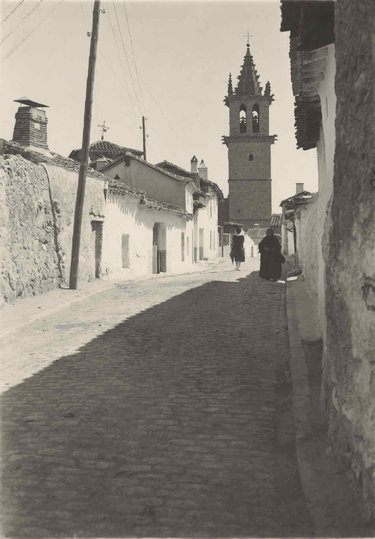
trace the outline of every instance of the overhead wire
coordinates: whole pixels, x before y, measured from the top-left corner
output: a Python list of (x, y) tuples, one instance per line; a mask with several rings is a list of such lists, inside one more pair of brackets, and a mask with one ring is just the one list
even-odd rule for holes
[(0, 44), (1, 44), (16, 31), (23, 22), (37, 9), (38, 9), (43, 1), (44, 0), (39, 0), (39, 3), (32, 8), (19, 22), (13, 30), (8, 33), (0, 42)]
[(119, 22), (116, 6), (115, 2), (112, 2), (116, 19), (117, 25), (122, 47), (127, 64), (132, 84), (135, 97), (137, 105), (138, 108), (140, 113), (142, 113), (142, 109), (140, 105), (140, 102), (138, 97), (138, 93), (136, 89), (132, 72), (129, 61), (128, 54), (127, 54), (125, 45)]
[(37, 25), (35, 25), (31, 31), (22, 39), (22, 41), (17, 44), (3, 59), (3, 61), (7, 60), (30, 36), (34, 33), (36, 29), (40, 27), (43, 23), (56, 9), (64, 0), (59, 0), (59, 1), (55, 3), (52, 9), (48, 12), (44, 18), (39, 21)]
[(128, 29), (129, 37), (131, 45), (133, 60), (136, 77), (139, 89), (140, 97), (141, 102), (143, 110), (145, 110), (142, 89), (136, 60), (134, 46), (130, 26), (127, 9), (125, 0), (124, 2), (123, 0), (123, 5), (125, 12), (126, 20)]
[[(122, 75), (123, 75), (124, 87), (125, 88), (132, 106), (133, 111), (134, 109), (134, 102), (129, 89), (123, 64), (119, 48), (118, 41), (116, 38), (116, 32), (111, 17), (110, 10), (107, 11), (113, 37), (120, 68)], [(118, 74), (107, 61), (107, 64), (115, 74), (116, 78), (118, 78)]]
[(12, 14), (22, 5), (25, 0), (21, 0), (14, 8), (3, 20), (0, 24), (2, 24), (7, 21)]

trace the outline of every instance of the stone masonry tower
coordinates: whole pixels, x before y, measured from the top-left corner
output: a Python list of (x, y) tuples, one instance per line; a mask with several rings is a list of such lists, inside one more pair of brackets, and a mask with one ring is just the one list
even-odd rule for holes
[(247, 49), (236, 88), (233, 89), (231, 75), (229, 75), (228, 94), (223, 101), (229, 109), (229, 121), (230, 131), (229, 136), (223, 136), (223, 142), (228, 146), (229, 174), (229, 221), (243, 224), (246, 229), (257, 223), (261, 226), (269, 226), (271, 215), (271, 144), (275, 143), (276, 135), (269, 135), (269, 108), (273, 100), (272, 92), (268, 81), (263, 92), (258, 80), (259, 79), (250, 50), (250, 44), (247, 42)]

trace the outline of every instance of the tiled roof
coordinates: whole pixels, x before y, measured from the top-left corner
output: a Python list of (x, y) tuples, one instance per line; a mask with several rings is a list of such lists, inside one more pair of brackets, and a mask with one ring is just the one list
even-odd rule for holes
[[(20, 155), (29, 161), (35, 164), (41, 164), (43, 163), (60, 167), (73, 172), (79, 173), (80, 163), (72, 159), (64, 157), (58, 154), (50, 152), (50, 156), (44, 154), (44, 153), (32, 150), (13, 141), (7, 141), (0, 139), (2, 149), (1, 153), (5, 153), (16, 155)], [(103, 181), (109, 179), (104, 175), (91, 169), (87, 169), (87, 176)]]
[(281, 5), (282, 18), (281, 25), (281, 31), (290, 31), (290, 57), (292, 88), (295, 99), (295, 123), (297, 147), (306, 150), (316, 147), (320, 135), (321, 117), (321, 107), (318, 89), (318, 85), (324, 76), (326, 61), (326, 51), (325, 46), (334, 43), (334, 2), (330, 0), (323, 1), (287, 0), (282, 0)]
[(247, 232), (248, 234), (254, 241), (259, 240), (260, 240), (267, 235), (266, 234), (267, 228), (257, 227), (259, 226), (256, 226), (248, 228)]
[[(101, 140), (91, 144), (89, 150), (89, 156), (91, 163), (102, 157), (104, 157), (112, 160), (116, 160), (123, 156), (128, 152), (138, 156), (142, 156), (143, 152), (139, 150), (129, 148), (118, 145), (109, 141)], [(70, 153), (69, 157), (78, 161), (80, 161), (81, 157), (81, 149), (75, 149)]]
[(273, 227), (280, 227), (282, 222), (282, 214), (272, 214), (270, 221), (270, 226)]
[(188, 171), (179, 166), (165, 160), (155, 165), (159, 168), (161, 168), (175, 174), (201, 182), (201, 187), (209, 186), (216, 191), (219, 199), (220, 200), (224, 198), (223, 194), (221, 190), (216, 183), (203, 178), (197, 173)]

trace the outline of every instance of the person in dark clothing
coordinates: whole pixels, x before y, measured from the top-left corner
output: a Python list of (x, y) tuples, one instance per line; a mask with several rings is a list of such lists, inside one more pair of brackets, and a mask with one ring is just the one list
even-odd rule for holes
[(264, 279), (269, 280), (276, 281), (281, 278), (282, 268), (282, 263), (286, 261), (281, 252), (281, 246), (276, 236), (274, 236), (274, 232), (272, 228), (266, 230), (266, 236), (260, 241), (258, 248), (261, 255), (259, 276)]
[(244, 240), (244, 234), (239, 226), (236, 229), (236, 234), (232, 238), (231, 250), (230, 255), (232, 262), (235, 261), (236, 266), (235, 270), (239, 271), (241, 263), (245, 261)]

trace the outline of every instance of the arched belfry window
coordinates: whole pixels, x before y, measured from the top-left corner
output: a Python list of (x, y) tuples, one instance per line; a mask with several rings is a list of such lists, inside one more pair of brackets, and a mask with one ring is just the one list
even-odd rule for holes
[(254, 133), (258, 133), (259, 131), (260, 116), (259, 113), (259, 106), (256, 104), (254, 104), (252, 108), (252, 130)]
[(241, 105), (240, 108), (239, 117), (240, 133), (246, 133), (247, 131), (247, 110), (245, 105)]

